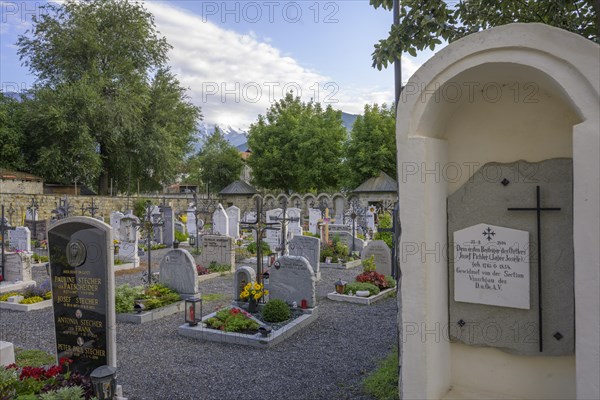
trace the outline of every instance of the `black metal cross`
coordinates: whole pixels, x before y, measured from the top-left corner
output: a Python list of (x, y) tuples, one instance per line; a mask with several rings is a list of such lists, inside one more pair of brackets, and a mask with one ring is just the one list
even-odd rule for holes
[(96, 212), (99, 208), (95, 206), (94, 198), (92, 198), (91, 203), (92, 204), (88, 207), (85, 207), (85, 203), (82, 204), (81, 209), (81, 215), (84, 216), (85, 214), (85, 212), (89, 211), (91, 215), (92, 218), (95, 217)]
[(266, 230), (277, 230), (280, 224), (279, 222), (273, 223), (268, 223), (263, 220), (262, 209), (262, 198), (258, 196), (256, 198), (256, 220), (251, 222), (247, 221), (243, 221), (240, 225), (240, 229), (250, 229), (256, 231), (257, 259), (257, 283), (262, 283), (263, 275), (262, 236)]
[[(194, 202), (192, 206), (194, 209), (194, 213), (196, 220), (196, 238), (195, 242), (196, 248), (196, 254), (200, 253), (199, 252), (199, 230), (203, 228), (203, 226), (198, 226), (198, 215), (206, 216), (206, 218), (211, 215), (215, 211), (218, 204), (218, 200), (210, 195), (208, 198), (199, 200), (197, 195), (198, 194), (194, 192), (193, 196)], [(211, 234), (213, 229), (211, 225)]]
[(540, 188), (539, 184), (536, 188), (536, 206), (528, 208), (516, 208), (512, 207), (507, 209), (510, 211), (536, 211), (537, 221), (537, 242), (538, 276), (538, 301), (539, 307), (538, 311), (539, 339), (539, 351), (543, 352), (543, 333), (542, 324), (543, 320), (542, 303), (542, 268), (541, 235), (541, 211), (560, 211), (562, 208), (545, 208), (541, 207), (541, 199)]
[[(350, 201), (350, 207), (346, 213), (346, 214), (352, 221), (352, 234), (353, 238), (352, 245), (352, 251), (356, 250), (355, 248), (356, 230), (357, 221), (364, 221), (364, 217), (366, 216), (366, 209), (360, 206), (359, 202), (356, 200)], [(364, 224), (360, 224), (363, 229), (363, 232), (367, 232), (366, 231)]]
[(392, 277), (397, 280), (399, 279), (399, 271), (398, 264), (396, 256), (396, 245), (399, 238), (401, 229), (398, 223), (399, 203), (395, 203), (392, 213), (392, 228), (378, 228), (378, 232), (392, 232)]
[(8, 222), (5, 217), (5, 206), (3, 205), (1, 206), (0, 229), (0, 236), (2, 237), (1, 256), (1, 262), (2, 262), (0, 275), (4, 278), (5, 276), (5, 249), (6, 235), (9, 230), (14, 230), (14, 227), (9, 226)]
[(146, 213), (144, 219), (140, 221), (141, 222), (132, 224), (137, 228), (141, 230), (145, 230), (146, 236), (147, 234), (146, 240), (148, 259), (147, 280), (145, 283), (147, 283), (149, 287), (152, 283), (151, 258), (152, 237), (154, 236), (154, 228), (160, 226), (164, 226), (164, 222), (161, 217), (157, 220), (153, 220), (152, 216), (153, 205), (149, 199), (146, 204)]
[(56, 214), (56, 218), (59, 220), (69, 217), (73, 209), (73, 206), (69, 203), (68, 198), (66, 195), (64, 198), (60, 199), (55, 210), (51, 210), (53, 211), (50, 213)]

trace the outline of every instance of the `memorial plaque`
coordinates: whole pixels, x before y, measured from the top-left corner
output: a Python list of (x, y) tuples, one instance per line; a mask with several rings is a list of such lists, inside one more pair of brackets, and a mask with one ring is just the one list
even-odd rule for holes
[(478, 224), (459, 231), (454, 232), (454, 301), (483, 304), (524, 309), (530, 309), (529, 232), (484, 224)]
[(376, 240), (370, 242), (362, 251), (361, 255), (361, 259), (364, 260), (369, 258), (372, 256), (374, 257), (374, 261), (376, 265), (376, 271), (379, 273), (390, 276), (392, 271), (392, 261), (391, 250), (386, 243), (382, 240)]
[(74, 360), (70, 369), (88, 375), (96, 368), (103, 365), (116, 366), (114, 283), (113, 267), (112, 228), (108, 225), (91, 217), (74, 217), (59, 221), (48, 231), (54, 316), (57, 352), (59, 358), (66, 357)]

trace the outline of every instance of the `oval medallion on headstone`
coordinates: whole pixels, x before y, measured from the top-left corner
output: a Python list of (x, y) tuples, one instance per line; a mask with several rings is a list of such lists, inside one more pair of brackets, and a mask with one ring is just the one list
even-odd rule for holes
[(85, 262), (86, 256), (86, 247), (81, 241), (77, 240), (73, 240), (68, 243), (66, 252), (67, 260), (68, 264), (72, 267), (77, 267), (81, 265)]

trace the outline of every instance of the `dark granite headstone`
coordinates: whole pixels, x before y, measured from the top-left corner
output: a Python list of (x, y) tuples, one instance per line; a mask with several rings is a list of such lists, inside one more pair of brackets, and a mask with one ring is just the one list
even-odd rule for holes
[[(573, 354), (575, 337), (574, 327), (573, 210), (573, 176), (571, 159), (551, 159), (537, 163), (530, 163), (523, 161), (508, 164), (490, 163), (482, 167), (459, 189), (448, 198), (448, 236), (451, 242), (456, 232), (482, 224), (529, 232), (529, 307), (518, 308), (510, 303), (518, 300), (499, 302), (505, 306), (455, 301), (455, 257), (456, 243), (450, 243), (448, 251), (449, 267), (449, 333), (452, 340), (472, 345), (496, 347), (515, 354), (556, 356)], [(509, 211), (507, 208), (536, 207), (536, 186), (540, 186), (542, 207), (562, 208), (560, 211), (541, 212), (542, 294), (542, 316), (543, 352), (539, 352), (537, 232), (536, 211)], [(514, 269), (512, 264), (487, 260), (488, 270), (504, 274), (500, 267), (505, 264)], [(510, 247), (515, 243), (506, 243)]]
[(87, 376), (96, 368), (103, 365), (110, 365), (116, 367), (115, 316), (112, 236), (112, 227), (91, 217), (71, 217), (55, 223), (48, 232), (57, 353), (59, 358), (65, 357), (75, 360), (70, 368)]

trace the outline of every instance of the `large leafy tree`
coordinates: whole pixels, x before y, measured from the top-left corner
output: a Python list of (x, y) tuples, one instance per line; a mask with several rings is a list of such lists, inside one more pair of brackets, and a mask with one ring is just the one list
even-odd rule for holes
[(349, 189), (353, 189), (368, 179), (378, 175), (381, 170), (394, 178), (396, 174), (395, 107), (379, 106), (375, 104), (365, 106), (363, 115), (358, 116), (352, 128), (350, 139), (346, 146), (346, 184)]
[(267, 189), (298, 192), (319, 191), (338, 188), (342, 179), (341, 165), (343, 153), (343, 144), (347, 136), (346, 131), (342, 124), (341, 112), (334, 110), (329, 106), (324, 110), (319, 103), (310, 102), (306, 103), (288, 93), (285, 98), (273, 104), (267, 111), (266, 116), (259, 116), (258, 121), (250, 126), (248, 144), (252, 152), (248, 162), (252, 169), (253, 183)]
[[(373, 66), (381, 69), (399, 58), (404, 51), (416, 57), (416, 51), (428, 48), (434, 49), (436, 45), (441, 44), (441, 39), (451, 42), (472, 33), (496, 26), (517, 22), (531, 23), (536, 22), (555, 26), (581, 35), (596, 42), (600, 42), (600, 0), (460, 0), (456, 3), (438, 0), (398, 0), (400, 23), (391, 27), (389, 37), (376, 44), (373, 54)], [(370, 4), (376, 8), (381, 7), (389, 10), (393, 9), (393, 0), (370, 0)]]
[(25, 170), (25, 159), (23, 150), (26, 140), (22, 124), (23, 120), (23, 108), (22, 104), (0, 92), (0, 167), (18, 170)]
[(197, 157), (189, 162), (198, 170), (196, 171), (190, 171), (191, 177), (198, 176), (207, 185), (210, 192), (217, 192), (226, 186), (239, 178), (243, 167), (243, 163), (239, 151), (228, 142), (218, 127), (216, 127), (214, 133), (208, 137)]
[(68, 1), (61, 5), (48, 3), (48, 11), (34, 19), (32, 30), (19, 37), (18, 44), (21, 60), (38, 78), (30, 100), (25, 102), (28, 111), (29, 163), (34, 172), (50, 180), (65, 183), (75, 180), (89, 184), (97, 181), (100, 194), (107, 194), (110, 178), (120, 190), (127, 190), (130, 180), (139, 180), (143, 189), (156, 189), (174, 179), (179, 166), (190, 149), (197, 120), (201, 117), (199, 108), (192, 105), (175, 77), (166, 66), (169, 45), (157, 32), (152, 15), (144, 9), (141, 4), (124, 0), (92, 0), (85, 2)]

